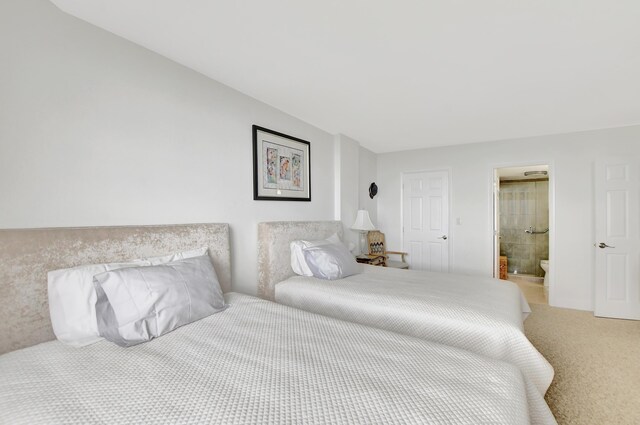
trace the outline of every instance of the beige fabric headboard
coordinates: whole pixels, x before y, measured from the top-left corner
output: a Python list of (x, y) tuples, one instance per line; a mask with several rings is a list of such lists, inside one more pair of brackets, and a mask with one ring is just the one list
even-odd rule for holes
[(318, 240), (325, 239), (336, 232), (342, 239), (343, 227), (341, 221), (287, 221), (285, 222), (264, 222), (258, 224), (258, 295), (263, 298), (273, 300), (275, 287), (276, 284), (294, 275), (290, 265), (290, 242), (301, 239), (308, 240)]
[(114, 262), (164, 254), (207, 246), (223, 290), (227, 293), (231, 288), (230, 251), (229, 246), (229, 224), (191, 224), (185, 225), (37, 229), (0, 230), (0, 354), (46, 341), (55, 339), (50, 322), (47, 293), (47, 271), (95, 263)]

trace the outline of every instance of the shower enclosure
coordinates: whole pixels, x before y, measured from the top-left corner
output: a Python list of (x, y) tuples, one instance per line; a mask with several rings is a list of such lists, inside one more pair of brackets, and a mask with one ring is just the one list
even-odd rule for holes
[(548, 180), (538, 180), (532, 181), (523, 180), (519, 181), (501, 181), (499, 194), (500, 228), (500, 255), (507, 257), (508, 265), (508, 273), (538, 276), (543, 276), (544, 272), (540, 266), (540, 260), (549, 258), (549, 185)]

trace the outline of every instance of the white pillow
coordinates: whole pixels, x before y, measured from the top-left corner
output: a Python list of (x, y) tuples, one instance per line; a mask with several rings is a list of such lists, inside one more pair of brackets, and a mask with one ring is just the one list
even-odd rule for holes
[(227, 308), (214, 268), (207, 254), (193, 258), (189, 258), (160, 265), (143, 267), (132, 267), (105, 272), (97, 275), (93, 278), (98, 300), (96, 304), (97, 320), (100, 335), (120, 346), (127, 347), (151, 340), (182, 326), (221, 311)]
[(48, 294), (50, 315), (54, 333), (57, 339), (66, 344), (79, 347), (94, 343), (102, 339), (99, 334), (96, 318), (95, 305), (97, 298), (93, 283), (94, 275), (108, 271), (127, 267), (148, 266), (169, 262), (178, 259), (200, 256), (207, 252), (207, 247), (194, 250), (172, 254), (167, 256), (133, 260), (119, 263), (99, 264), (81, 266), (73, 268), (56, 270), (48, 272)]
[(341, 244), (325, 244), (323, 245), (304, 248), (303, 252), (308, 266), (312, 272), (314, 277), (322, 279), (331, 280), (341, 279), (359, 272), (359, 268), (355, 258), (347, 248)]
[(342, 244), (339, 237), (336, 232), (328, 238), (324, 240), (311, 241), (301, 240), (292, 241), (290, 244), (291, 258), (291, 267), (295, 274), (305, 276), (313, 276), (313, 274), (307, 265), (303, 250), (308, 247), (325, 245), (328, 244)]

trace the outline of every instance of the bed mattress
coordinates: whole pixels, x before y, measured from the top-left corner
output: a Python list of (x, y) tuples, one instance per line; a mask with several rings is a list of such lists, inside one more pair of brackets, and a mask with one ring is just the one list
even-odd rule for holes
[(362, 273), (332, 282), (311, 277), (295, 276), (277, 284), (275, 288), (275, 300), (279, 303), (332, 317), (433, 341), (467, 350), (516, 365), (536, 386), (541, 394), (545, 393), (553, 378), (553, 368), (524, 335), (523, 319), (531, 310), (518, 287), (510, 282), (481, 277), (365, 266)]
[(0, 356), (0, 423), (21, 424), (155, 423), (266, 424), (301, 423), (398, 424), (402, 423), (459, 424), (554, 424), (555, 420), (536, 388), (512, 365), (439, 344), (313, 314), (244, 295), (231, 293), (226, 295), (230, 308), (141, 345), (125, 349), (105, 341), (81, 348), (75, 348), (53, 341)]

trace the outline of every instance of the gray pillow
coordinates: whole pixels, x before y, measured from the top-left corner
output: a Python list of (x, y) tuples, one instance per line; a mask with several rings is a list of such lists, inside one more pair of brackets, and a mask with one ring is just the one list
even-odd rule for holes
[(97, 294), (96, 310), (98, 329), (102, 337), (121, 346), (132, 346), (162, 335), (179, 327), (221, 311), (227, 307), (213, 266), (208, 256), (204, 255), (154, 266), (122, 268), (94, 275), (94, 284)]
[(314, 277), (327, 280), (333, 280), (340, 279), (355, 274), (359, 272), (359, 268), (355, 258), (343, 244), (328, 244), (326, 245), (314, 246), (303, 249), (305, 260)]

